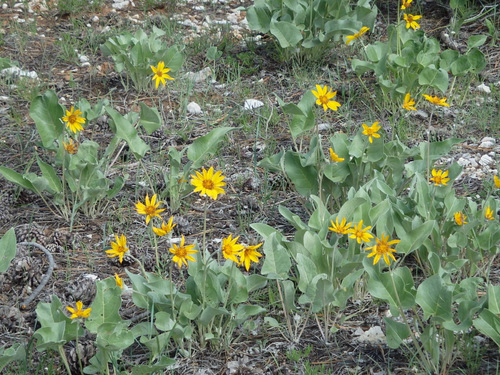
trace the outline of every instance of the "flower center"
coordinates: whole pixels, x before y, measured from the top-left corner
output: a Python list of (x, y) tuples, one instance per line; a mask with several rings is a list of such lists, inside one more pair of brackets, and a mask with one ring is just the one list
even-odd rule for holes
[(329, 100), (328, 99), (326, 95), (324, 96), (320, 96), (320, 98), (319, 98), (322, 104), (327, 104)]
[(156, 208), (153, 206), (146, 206), (146, 209), (145, 210), (147, 215), (154, 215), (156, 211)]
[(214, 185), (213, 181), (209, 180), (204, 180), (203, 183), (203, 187), (208, 190), (210, 190), (214, 189)]
[(406, 17), (408, 18), (408, 22), (411, 23), (413, 22), (413, 17), (409, 15)]
[(181, 258), (185, 258), (187, 254), (186, 248), (183, 246), (184, 247), (179, 247), (177, 250), (176, 255)]
[(163, 74), (161, 71), (157, 71), (156, 74), (157, 76), (161, 78)]
[(77, 121), (77, 116), (73, 115), (70, 115), (68, 119), (68, 122), (72, 124), (76, 123)]

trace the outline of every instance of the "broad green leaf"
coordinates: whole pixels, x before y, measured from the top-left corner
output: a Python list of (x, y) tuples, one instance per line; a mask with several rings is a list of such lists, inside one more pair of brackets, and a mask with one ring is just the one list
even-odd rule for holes
[(112, 119), (114, 124), (117, 136), (122, 139), (126, 141), (129, 146), (131, 151), (135, 154), (136, 158), (141, 159), (151, 148), (138, 136), (137, 131), (131, 123), (123, 116), (111, 107), (106, 107), (106, 111)]
[(142, 102), (140, 102), (140, 118), (139, 122), (145, 129), (148, 135), (151, 135), (152, 133), (160, 128), (162, 124), (162, 120), (160, 114), (156, 108), (151, 108)]
[(16, 254), (16, 238), (14, 228), (11, 228), (4, 234), (0, 240), (0, 273), (5, 272), (9, 267), (12, 260)]
[(397, 234), (401, 241), (396, 248), (397, 252), (400, 253), (407, 254), (418, 249), (423, 243), (430, 235), (433, 229), (436, 224), (436, 220), (431, 220), (422, 224), (409, 232), (402, 232), (403, 228), (401, 227), (396, 227)]
[[(4, 347), (0, 348), (0, 372), (10, 363), (16, 361), (22, 361), (26, 359), (26, 348), (24, 343), (19, 343), (14, 345), (4, 350)], [(0, 63), (1, 66), (1, 60)]]
[(42, 173), (42, 175), (48, 182), (50, 187), (53, 192), (58, 193), (62, 192), (63, 189), (61, 181), (56, 172), (54, 168), (49, 164), (42, 161), (37, 154), (37, 163)]
[(263, 307), (254, 305), (241, 304), (236, 308), (235, 315), (234, 320), (235, 320), (234, 324), (240, 324), (249, 319), (251, 317), (267, 311)]
[(443, 68), (437, 69), (432, 65), (424, 68), (418, 77), (419, 77), (418, 81), (420, 85), (425, 86), (430, 86), (440, 90), (443, 93), (445, 93), (448, 87), (449, 82), (448, 78), (448, 74)]
[(317, 269), (315, 263), (307, 256), (303, 254), (299, 253), (297, 256), (297, 267), (299, 271), (299, 279), (298, 288), (304, 293), (305, 293), (309, 285), (317, 274)]
[(263, 276), (266, 275), (270, 279), (287, 279), (291, 264), (290, 256), (287, 251), (278, 241), (275, 233), (272, 233), (266, 240), (263, 246), (263, 250), (265, 257), (261, 272)]
[(134, 334), (127, 327), (128, 323), (124, 321), (109, 323), (102, 323), (97, 329), (97, 337), (96, 342), (97, 346), (106, 350), (115, 351), (122, 350), (127, 348), (133, 344), (135, 339)]
[(270, 30), (271, 34), (277, 38), (279, 43), (282, 48), (294, 47), (303, 39), (301, 31), (291, 22), (271, 20), (270, 26)]
[(397, 322), (391, 318), (383, 317), (386, 324), (386, 334), (387, 344), (390, 348), (395, 349), (399, 348), (402, 342), (410, 336), (410, 329), (405, 323)]
[(479, 331), (486, 336), (490, 337), (500, 347), (500, 317), (499, 317), (488, 309), (485, 309), (480, 313), (478, 318), (473, 321), (475, 327)]
[(312, 166), (303, 167), (301, 161), (301, 155), (295, 152), (289, 151), (285, 153), (285, 161), (284, 159), (286, 173), (290, 179), (298, 193), (307, 197), (312, 194), (317, 194), (318, 190), (318, 174), (316, 168)]
[(366, 202), (366, 199), (359, 197), (354, 197), (354, 198), (347, 200), (343, 205), (339, 211), (337, 215), (337, 216), (339, 223), (341, 222), (343, 218), (346, 218), (346, 221), (349, 222), (353, 216), (356, 209), (364, 203)]
[(211, 306), (207, 306), (202, 312), (197, 321), (206, 326), (212, 322), (215, 317), (222, 315), (229, 315), (229, 313), (226, 309), (222, 308), (215, 308)]
[(500, 286), (496, 285), (489, 285), (487, 289), (488, 306), (488, 310), (495, 314), (500, 315)]
[(118, 312), (121, 306), (121, 290), (119, 286), (117, 286), (114, 278), (108, 278), (97, 282), (96, 283), (97, 291), (96, 296), (91, 306), (92, 310), (90, 317), (86, 321), (86, 326), (89, 331), (93, 333), (99, 333), (99, 328), (102, 324), (107, 323), (113, 324), (123, 322)]
[(207, 155), (215, 153), (219, 144), (227, 133), (237, 128), (233, 127), (220, 127), (214, 129), (204, 136), (197, 138), (188, 148), (187, 152), (187, 156), (192, 162), (192, 168), (195, 169), (200, 168), (204, 163)]
[(7, 180), (16, 184), (26, 189), (30, 190), (34, 192), (37, 192), (37, 190), (30, 181), (24, 178), (24, 176), (11, 169), (1, 166), (0, 167), (0, 172)]
[(471, 72), (474, 73), (478, 74), (479, 73), (486, 67), (487, 63), (486, 59), (484, 55), (479, 49), (475, 48), (474, 48), (466, 55), (471, 66)]
[(486, 41), (488, 37), (487, 35), (482, 34), (480, 35), (472, 35), (468, 38), (467, 43), (467, 47), (469, 50), (473, 48), (482, 46)]
[(134, 365), (132, 368), (132, 375), (148, 375), (156, 373), (160, 373), (168, 367), (174, 365), (177, 360), (163, 356), (156, 363), (148, 365)]
[(441, 322), (447, 321), (452, 319), (451, 307), (452, 303), (452, 292), (449, 287), (445, 286), (443, 280), (440, 275), (435, 274), (422, 282), (417, 289), (416, 301), (422, 308), (424, 312), (424, 319), (426, 320), (431, 316), (435, 316)]
[(43, 96), (37, 96), (32, 102), (30, 108), (30, 115), (35, 122), (36, 126), (44, 147), (49, 148), (53, 145), (54, 141), (63, 133), (64, 125), (61, 119), (65, 114), (63, 107), (59, 104), (57, 95), (53, 91), (49, 90), (45, 92)]
[(451, 71), (454, 76), (462, 76), (466, 74), (468, 74), (467, 73), (471, 67), (471, 65), (467, 57), (468, 56), (463, 55), (458, 57), (455, 61), (450, 64)]
[(254, 5), (255, 6), (250, 6), (247, 10), (246, 18), (248, 22), (251, 29), (264, 33), (268, 33), (270, 29), (271, 16), (269, 10), (265, 7)]

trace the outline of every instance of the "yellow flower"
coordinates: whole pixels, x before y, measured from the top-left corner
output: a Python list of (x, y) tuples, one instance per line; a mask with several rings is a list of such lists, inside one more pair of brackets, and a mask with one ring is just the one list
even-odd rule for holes
[(332, 148), (329, 148), (330, 157), (332, 161), (337, 162), (341, 162), (345, 160), (345, 159), (340, 157), (334, 152)]
[(158, 214), (166, 210), (164, 209), (157, 209), (162, 202), (163, 201), (156, 202), (157, 194), (154, 194), (150, 201), (148, 193), (145, 198), (145, 204), (138, 202), (136, 204), (136, 210), (139, 214), (146, 215), (146, 224), (150, 224), (149, 223), (152, 217), (157, 217), (161, 218), (162, 217)]
[(454, 218), (456, 223), (461, 226), (465, 224), (467, 224), (466, 219), (468, 217), (461, 212), (455, 212), (454, 214)]
[(495, 175), (494, 176), (494, 184), (496, 188), (500, 188), (500, 178)]
[(411, 4), (413, 0), (402, 0), (402, 4), (401, 9), (403, 9), (403, 10), (411, 6)]
[(362, 133), (363, 134), (369, 137), (369, 142), (372, 143), (373, 143), (373, 141), (372, 137), (377, 138), (381, 137), (380, 136), (377, 132), (380, 128), (380, 126), (377, 126), (379, 122), (377, 121), (370, 127), (366, 126), (368, 125), (362, 124), (362, 125), (364, 129)]
[(182, 234), (180, 246), (175, 245), (177, 244), (172, 244), (173, 248), (170, 248), (169, 251), (174, 254), (173, 259), (174, 262), (177, 263), (178, 267), (181, 268), (183, 263), (188, 267), (187, 260), (195, 262), (196, 260), (190, 255), (199, 252), (196, 250), (192, 250), (195, 246), (195, 244), (184, 246), (185, 238)]
[(223, 176), (221, 171), (217, 171), (214, 175), (214, 170), (212, 166), (207, 172), (203, 167), (202, 173), (195, 171), (196, 175), (191, 175), (192, 179), (190, 180), (191, 185), (195, 186), (194, 192), (200, 192), (200, 196), (208, 195), (212, 199), (216, 200), (219, 194), (223, 194), (226, 192), (221, 188), (227, 184), (224, 182), (225, 176)]
[(78, 143), (75, 143), (71, 138), (68, 144), (63, 141), (63, 146), (66, 151), (70, 154), (76, 154), (76, 153), (78, 149)]
[(66, 123), (66, 125), (73, 133), (77, 133), (83, 130), (83, 126), (82, 125), (80, 125), (85, 123), (85, 119), (86, 118), (78, 116), (82, 114), (82, 112), (78, 109), (74, 110), (73, 106), (72, 105), (70, 111), (66, 111), (66, 116), (62, 117), (62, 121)]
[(447, 185), (447, 183), (450, 179), (451, 178), (447, 178), (448, 174), (448, 171), (444, 171), (444, 173), (441, 169), (437, 171), (434, 168), (431, 172), (433, 177), (430, 178), (430, 181), (435, 183), (434, 184), (437, 186), (441, 184), (443, 185)]
[(363, 220), (361, 220), (358, 225), (359, 226), (354, 225), (354, 227), (346, 231), (347, 234), (351, 234), (350, 238), (355, 239), (356, 239), (358, 243), (364, 242), (368, 242), (374, 237), (372, 234), (365, 232), (372, 228), (369, 226), (367, 227), (363, 229), (362, 230)]
[(118, 276), (119, 275), (115, 273), (115, 277), (116, 285), (120, 287), (122, 290), (123, 288), (123, 280)]
[(173, 229), (177, 224), (173, 224), (173, 216), (171, 216), (167, 224), (163, 221), (161, 227), (159, 228), (153, 226), (152, 230), (153, 230), (154, 233), (161, 237), (171, 232)]
[(487, 206), (485, 209), (485, 218), (488, 220), (493, 220), (494, 218), (493, 211), (490, 206)]
[(66, 307), (72, 314), (70, 318), (73, 319), (81, 317), (82, 318), (87, 318), (89, 317), (91, 312), (91, 308), (88, 308), (84, 310), (82, 310), (83, 306), (83, 304), (81, 301), (77, 301), (76, 304), (76, 309), (75, 309), (71, 307)]
[(373, 251), (366, 257), (375, 257), (373, 264), (376, 265), (382, 256), (387, 265), (390, 265), (389, 257), (396, 261), (396, 260), (393, 254), (397, 250), (390, 248), (391, 245), (396, 244), (400, 242), (400, 240), (393, 240), (388, 243), (389, 235), (384, 238), (384, 234), (382, 234), (381, 239), (376, 238), (377, 245), (372, 246), (367, 248), (364, 250), (369, 250)]
[(337, 91), (333, 92), (330, 90), (333, 90), (326, 85), (322, 88), (320, 85), (316, 85), (316, 91), (312, 89), (312, 92), (315, 96), (317, 98), (316, 103), (318, 105), (322, 105), (325, 113), (329, 107), (332, 111), (337, 111), (341, 104), (331, 99), (335, 98)]
[(347, 36), (346, 41), (346, 45), (347, 45), (354, 40), (359, 38), (370, 29), (366, 27), (362, 27), (359, 32), (352, 35)]
[(119, 262), (122, 263), (125, 252), (129, 251), (129, 250), (126, 246), (126, 237), (122, 234), (120, 238), (115, 234), (115, 236), (116, 242), (111, 242), (111, 246), (112, 248), (113, 249), (105, 251), (107, 252), (109, 257), (114, 257), (118, 256), (119, 258)]
[(427, 100), (432, 103), (436, 105), (449, 107), (451, 106), (447, 103), (446, 102), (447, 98), (446, 97), (440, 98), (436, 96), (432, 96), (423, 94), (423, 95), (425, 98)]
[(414, 98), (413, 100), (410, 96), (410, 93), (407, 93), (404, 100), (402, 107), (407, 110), (416, 110), (415, 106), (414, 108), (415, 103)]
[(422, 17), (421, 15), (418, 15), (404, 14), (404, 18), (407, 24), (406, 23), (406, 27), (407, 29), (411, 27), (415, 30), (421, 27), (420, 26), (416, 21)]
[(261, 246), (262, 246), (262, 243), (252, 246), (248, 246), (243, 249), (238, 255), (240, 256), (240, 261), (238, 265), (240, 265), (244, 264), (247, 271), (249, 271), (250, 266), (252, 262), (259, 263), (259, 261), (258, 257), (262, 257), (262, 254), (261, 254), (255, 250)]
[(152, 80), (155, 80), (155, 88), (157, 89), (159, 85), (160, 81), (165, 87), (166, 83), (165, 79), (174, 80), (174, 78), (170, 77), (167, 73), (172, 69), (166, 68), (165, 69), (165, 65), (163, 61), (160, 61), (157, 66), (158, 67), (155, 67), (151, 65), (150, 66), (154, 74)]
[(350, 221), (347, 225), (346, 222), (346, 218), (344, 217), (339, 225), (338, 218), (337, 216), (335, 224), (332, 219), (331, 222), (332, 227), (329, 227), (330, 230), (342, 235), (349, 233), (348, 230), (352, 223)]
[(236, 243), (239, 238), (239, 236), (233, 239), (232, 240), (232, 235), (229, 235), (229, 237), (223, 239), (222, 242), (222, 252), (225, 259), (229, 259), (236, 263), (240, 263), (236, 257), (236, 255), (244, 249), (244, 246)]

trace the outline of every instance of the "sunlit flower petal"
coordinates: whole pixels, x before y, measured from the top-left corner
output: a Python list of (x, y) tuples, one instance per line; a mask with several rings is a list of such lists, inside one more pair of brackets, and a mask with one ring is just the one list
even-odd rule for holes
[(156, 203), (157, 194), (154, 194), (150, 201), (148, 193), (145, 198), (145, 203), (137, 202), (135, 206), (136, 206), (136, 210), (139, 214), (146, 215), (146, 224), (148, 224), (153, 217), (157, 217), (161, 218), (162, 217), (158, 214), (166, 210), (164, 209), (158, 209), (159, 205), (164, 202), (160, 201)]
[(485, 209), (485, 218), (488, 220), (493, 220), (495, 218), (493, 214), (493, 211), (490, 206), (487, 206)]
[(334, 152), (332, 148), (329, 148), (330, 158), (332, 161), (337, 162), (341, 162), (345, 160), (345, 159), (340, 157)]
[(415, 103), (414, 99), (411, 98), (410, 93), (407, 93), (404, 100), (402, 107), (407, 110), (416, 110), (415, 106), (414, 108)]
[(339, 225), (338, 218), (337, 216), (335, 224), (332, 219), (331, 222), (332, 227), (329, 227), (330, 230), (342, 235), (349, 233), (349, 229), (352, 223), (350, 222), (346, 224), (346, 219), (347, 218), (343, 217), (341, 222)]
[(349, 238), (356, 239), (358, 243), (364, 242), (368, 242), (374, 237), (371, 233), (367, 233), (368, 230), (371, 229), (371, 225), (363, 229), (362, 227), (363, 223), (362, 219), (357, 226), (355, 224), (353, 228), (347, 230), (346, 234), (351, 234)]
[(347, 36), (346, 39), (346, 46), (354, 40), (359, 38), (370, 29), (367, 27), (362, 27), (359, 32), (352, 35)]
[(156, 90), (159, 86), (160, 81), (164, 87), (166, 84), (165, 78), (166, 79), (173, 80), (175, 79), (173, 78), (167, 74), (171, 69), (165, 67), (164, 61), (160, 61), (157, 66), (158, 67), (151, 66), (153, 65), (150, 66), (154, 74), (152, 80), (155, 81), (155, 86)]
[(426, 98), (425, 99), (432, 103), (436, 105), (449, 107), (451, 106), (447, 103), (446, 102), (447, 98), (446, 97), (440, 98), (437, 96), (432, 96), (424, 94), (422, 95)]
[(465, 215), (461, 212), (455, 212), (454, 214), (454, 218), (456, 223), (461, 226), (468, 223), (465, 221), (467, 217), (466, 215)]
[(376, 245), (369, 247), (365, 248), (365, 250), (369, 250), (373, 251), (366, 257), (373, 257), (374, 255), (374, 260), (373, 265), (377, 264), (381, 257), (383, 257), (386, 264), (390, 265), (389, 256), (393, 261), (397, 261), (392, 253), (396, 253), (396, 250), (389, 247), (400, 242), (400, 240), (396, 240), (388, 241), (389, 237), (388, 234), (385, 238), (383, 233), (380, 239), (376, 238)]
[(221, 171), (217, 171), (214, 175), (214, 170), (212, 166), (207, 172), (204, 167), (201, 172), (195, 171), (196, 175), (191, 175), (192, 179), (190, 180), (191, 185), (195, 186), (194, 192), (200, 192), (200, 196), (204, 196), (206, 195), (215, 200), (216, 200), (219, 194), (223, 194), (226, 192), (221, 188), (227, 184), (224, 182), (225, 176), (223, 176)]
[(244, 248), (244, 246), (236, 243), (238, 241), (239, 237), (232, 239), (232, 235), (227, 236), (229, 237), (223, 239), (222, 242), (222, 253), (225, 259), (227, 259), (231, 260), (236, 263), (240, 263), (236, 257)]
[(118, 256), (119, 258), (119, 262), (122, 263), (125, 252), (129, 251), (126, 244), (126, 237), (122, 234), (119, 238), (115, 233), (115, 236), (116, 242), (111, 242), (111, 245), (112, 249), (110, 250), (105, 251), (108, 255), (108, 257), (114, 257)]
[(71, 138), (68, 143), (62, 142), (63, 144), (64, 149), (70, 154), (76, 154), (79, 146), (77, 142), (76, 144)]
[(336, 95), (338, 91), (332, 92), (332, 89), (327, 86), (321, 87), (320, 85), (316, 85), (316, 91), (312, 89), (312, 92), (315, 96), (317, 98), (316, 103), (318, 105), (322, 105), (325, 113), (329, 107), (332, 111), (337, 111), (341, 104), (333, 100), (332, 100)]
[(153, 232), (159, 236), (164, 236), (172, 231), (173, 229), (177, 224), (173, 224), (173, 216), (171, 216), (167, 224), (163, 221), (161, 227), (159, 228), (153, 226), (152, 228)]
[(71, 307), (65, 307), (73, 314), (69, 317), (72, 319), (79, 318), (87, 318), (89, 317), (91, 312), (91, 308), (86, 308), (88, 309), (83, 310), (83, 304), (81, 301), (77, 301), (76, 304), (76, 309), (75, 309)]
[(115, 273), (115, 277), (116, 285), (120, 287), (122, 290), (123, 288), (123, 280), (118, 276), (119, 275)]
[(82, 125), (80, 125), (85, 123), (85, 118), (80, 116), (82, 113), (79, 109), (75, 109), (72, 105), (70, 111), (66, 111), (66, 116), (62, 117), (62, 121), (66, 123), (67, 128), (74, 133), (77, 133), (83, 130), (83, 126)]
[(258, 257), (264, 256), (260, 253), (255, 250), (261, 246), (262, 246), (262, 243), (259, 244), (245, 247), (239, 254), (240, 260), (238, 265), (240, 265), (244, 264), (247, 271), (249, 271), (251, 263), (252, 262), (259, 263), (259, 261)]
[(437, 171), (434, 168), (431, 172), (433, 177), (432, 176), (429, 180), (435, 184), (436, 186), (441, 185), (447, 185), (447, 182), (451, 179), (447, 177), (448, 175), (448, 171), (444, 171), (444, 173), (441, 169)]
[(373, 143), (373, 141), (372, 137), (377, 138), (381, 137), (380, 136), (377, 132), (379, 131), (381, 127), (379, 126), (378, 125), (379, 121), (373, 123), (373, 125), (369, 127), (367, 125), (363, 124), (362, 124), (364, 131), (361, 133), (369, 137), (369, 142), (372, 143)]
[(412, 28), (415, 30), (421, 27), (420, 26), (416, 21), (422, 17), (421, 15), (418, 15), (404, 14), (404, 18), (406, 22), (406, 27), (407, 29), (411, 27)]
[(178, 267), (181, 268), (183, 264), (188, 268), (188, 261), (196, 262), (195, 258), (190, 255), (198, 252), (197, 250), (192, 250), (195, 246), (195, 244), (189, 245), (184, 246), (185, 240), (184, 234), (181, 236), (181, 242), (179, 246), (176, 244), (172, 244), (173, 248), (170, 248), (169, 251), (174, 254), (173, 259), (172, 257), (173, 262), (177, 263)]

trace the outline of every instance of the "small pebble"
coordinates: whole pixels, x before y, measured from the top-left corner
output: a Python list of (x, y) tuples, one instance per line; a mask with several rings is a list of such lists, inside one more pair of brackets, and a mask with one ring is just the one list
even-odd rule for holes
[(202, 114), (203, 112), (200, 106), (195, 102), (190, 102), (187, 106), (186, 108), (188, 113), (193, 114)]
[(264, 104), (262, 101), (254, 99), (246, 99), (244, 103), (244, 108), (245, 110), (249, 110), (257, 108), (264, 106)]

